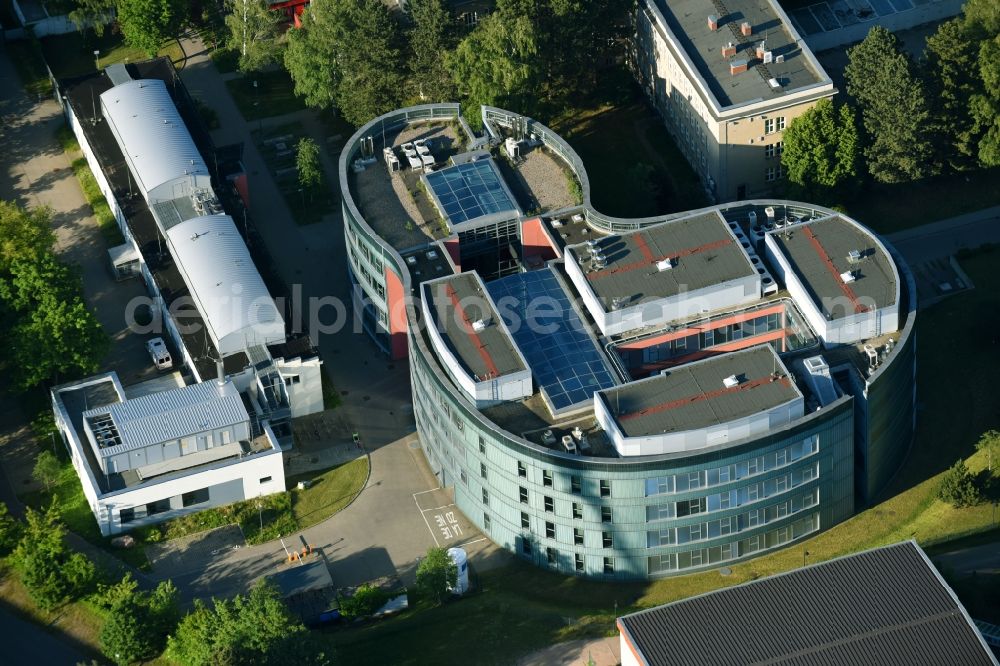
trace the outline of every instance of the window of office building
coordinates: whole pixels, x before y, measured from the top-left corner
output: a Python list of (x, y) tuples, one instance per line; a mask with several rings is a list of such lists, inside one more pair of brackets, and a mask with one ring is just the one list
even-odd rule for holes
[(544, 496), (544, 510), (547, 512), (554, 512), (554, 505), (553, 498), (549, 496)]
[(777, 130), (780, 131), (784, 130), (786, 126), (786, 118), (783, 116), (777, 118)]
[(165, 512), (170, 510), (170, 500), (168, 498), (146, 504), (146, 514), (149, 516)]
[(127, 523), (132, 522), (135, 518), (135, 508), (125, 508), (120, 510), (119, 517), (121, 523)]
[(182, 494), (182, 503), (185, 508), (193, 505), (204, 503), (209, 501), (209, 492), (208, 488), (205, 488)]
[(486, 453), (486, 444), (484, 439), (481, 435), (479, 438), (479, 451), (482, 455)]
[(612, 514), (612, 507), (602, 507), (601, 509), (602, 523), (613, 523)]
[(606, 480), (600, 480), (600, 496), (606, 498), (611, 496), (611, 492), (610, 481)]
[(772, 134), (775, 130), (775, 122), (773, 118), (768, 118), (764, 120), (764, 128), (765, 134)]
[(485, 465), (486, 464), (481, 463), (480, 466), (480, 473), (482, 478), (487, 478), (487, 469)]
[(550, 547), (546, 549), (547, 565), (555, 565), (557, 561), (557, 550), (553, 548)]
[(581, 494), (581, 477), (573, 475), (575, 476), (571, 476), (571, 492), (575, 494)]
[(521, 518), (521, 529), (530, 529), (530, 522), (529, 515), (525, 512), (521, 512), (520, 516)]
[(615, 571), (615, 561), (613, 557), (603, 557), (603, 570), (604, 574), (613, 574)]
[(613, 532), (604, 531), (602, 534), (602, 544), (603, 548), (614, 548), (613, 539)]
[(489, 514), (485, 513), (484, 514), (483, 513), (484, 517), (483, 523), (485, 530), (489, 531), (491, 527), (491, 519)]
[(548, 470), (543, 470), (543, 485), (550, 488), (553, 484), (552, 476), (552, 472)]
[(523, 487), (519, 487), (519, 499), (520, 503), (527, 504), (528, 502), (528, 493), (527, 488)]
[(482, 492), (482, 500), (484, 505), (488, 505), (489, 503), (489, 494), (487, 489), (483, 487)]
[(555, 527), (553, 522), (545, 522), (545, 530), (546, 538), (555, 539)]
[(572, 507), (572, 515), (573, 519), (582, 519), (582, 508), (581, 504), (573, 502)]
[(583, 545), (584, 541), (584, 536), (582, 528), (574, 528), (574, 545)]
[(521, 461), (517, 461), (517, 471), (519, 477), (526, 478), (526, 469), (524, 465)]
[(582, 554), (576, 553), (574, 556), (575, 567), (575, 571), (580, 572), (584, 571), (584, 559)]
[(521, 544), (521, 550), (523, 555), (527, 556), (531, 556), (532, 550), (531, 543), (526, 539), (522, 539)]

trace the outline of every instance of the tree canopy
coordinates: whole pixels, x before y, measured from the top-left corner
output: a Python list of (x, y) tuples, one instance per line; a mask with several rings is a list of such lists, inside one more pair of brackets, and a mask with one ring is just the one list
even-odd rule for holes
[(0, 367), (7, 375), (7, 385), (19, 391), (51, 380), (95, 371), (108, 346), (108, 339), (94, 315), (83, 302), (81, 282), (77, 273), (58, 259), (52, 252), (53, 237), (47, 209), (26, 210), (8, 202), (0, 202), (0, 349)]
[(152, 592), (141, 591), (130, 573), (117, 583), (109, 586), (102, 586), (96, 598), (97, 604), (107, 612), (107, 619), (102, 627), (100, 638), (102, 651), (110, 660), (122, 666), (155, 658), (164, 650), (167, 636), (176, 628), (179, 617), (177, 588), (169, 580), (159, 583)]
[(197, 600), (192, 611), (183, 617), (174, 634), (170, 636), (165, 656), (172, 662), (184, 666), (214, 666), (220, 664), (329, 664), (329, 660), (314, 644), (303, 625), (291, 616), (279, 597), (276, 587), (265, 580), (260, 580), (246, 596), (239, 595), (230, 600), (214, 600), (211, 608)]
[(454, 47), (457, 42), (454, 25), (449, 9), (444, 0), (410, 0), (409, 9), (412, 25), (407, 35), (409, 44), (412, 82), (415, 98), (422, 102), (449, 102), (455, 100), (456, 89), (446, 64), (446, 56)]
[(936, 171), (932, 159), (934, 155), (932, 140), (928, 131), (931, 115), (923, 81), (916, 75), (914, 66), (908, 55), (903, 52), (897, 38), (879, 25), (870, 30), (865, 40), (848, 51), (849, 61), (845, 69), (847, 91), (857, 102), (861, 112), (862, 122), (869, 139), (864, 150), (869, 171), (876, 180), (887, 183), (905, 182), (933, 175)]
[(241, 72), (256, 72), (277, 61), (279, 55), (278, 46), (279, 27), (281, 19), (279, 13), (270, 9), (266, 0), (226, 0), (227, 13), (224, 20), (228, 32), (226, 46), (239, 54), (238, 67)]
[(404, 75), (399, 24), (386, 5), (379, 0), (333, 0), (312, 4), (304, 14), (303, 27), (290, 36), (284, 62), (295, 84), (295, 92), (304, 98), (307, 104), (321, 108), (336, 106), (347, 121), (358, 126), (374, 117), (398, 107), (403, 98)]
[(859, 147), (858, 135), (853, 108), (846, 104), (836, 107), (830, 99), (822, 99), (812, 108), (792, 121), (786, 129), (783, 136), (782, 162), (789, 182), (802, 191), (806, 198), (828, 202), (835, 191), (843, 188), (854, 180), (857, 175), (857, 166)]
[(165, 40), (176, 36), (187, 17), (186, 13), (188, 5), (184, 0), (117, 0), (117, 14), (120, 27), (126, 43), (145, 52), (150, 56), (155, 56)]
[(449, 587), (454, 587), (457, 582), (457, 567), (444, 548), (430, 548), (418, 566), (416, 574), (416, 583), (427, 599), (439, 604), (446, 599), (449, 593)]
[(311, 190), (317, 187), (322, 180), (318, 146), (314, 140), (307, 137), (302, 137), (297, 145), (296, 161), (299, 182), (306, 190)]

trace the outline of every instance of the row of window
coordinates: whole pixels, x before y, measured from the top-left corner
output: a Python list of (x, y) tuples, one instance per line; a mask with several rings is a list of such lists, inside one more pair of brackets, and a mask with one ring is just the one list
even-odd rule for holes
[(744, 321), (715, 328), (648, 347), (643, 350), (643, 362), (647, 363), (660, 361), (687, 354), (714, 346), (779, 330), (783, 327), (783, 316), (779, 313), (772, 313)]
[(765, 145), (765, 157), (769, 159), (775, 157), (780, 157), (783, 153), (783, 141), (778, 141), (778, 142)]
[(789, 473), (736, 489), (694, 499), (671, 502), (646, 507), (646, 517), (648, 522), (726, 510), (762, 500), (800, 486), (818, 477), (819, 473), (819, 462), (794, 470)]
[(766, 507), (755, 508), (741, 514), (687, 526), (666, 528), (647, 532), (647, 548), (682, 544), (716, 538), (752, 529), (775, 521), (816, 505), (819, 500), (819, 490), (816, 488), (807, 493)]
[(766, 182), (773, 182), (782, 178), (784, 174), (783, 172), (783, 168), (780, 164), (776, 166), (771, 166), (767, 167), (765, 174), (765, 178)]
[(765, 134), (771, 134), (777, 131), (783, 131), (786, 126), (786, 118), (783, 116), (772, 118), (766, 118), (764, 121), (764, 130)]
[(359, 276), (384, 302), (385, 299), (385, 287), (380, 281), (375, 279), (369, 271), (367, 267), (364, 263), (358, 261), (353, 248), (349, 246), (348, 249), (351, 255), (352, 263), (355, 269), (355, 274)]
[(819, 448), (819, 435), (813, 435), (779, 450), (769, 452), (748, 460), (720, 467), (667, 476), (657, 477), (646, 480), (646, 496), (681, 493), (721, 485), (768, 472), (788, 465), (817, 452)]
[[(208, 487), (181, 494), (182, 506), (186, 508), (192, 506), (208, 502), (210, 500)], [(159, 500), (145, 504), (145, 516), (152, 516), (160, 513), (164, 513), (171, 510), (171, 497)], [(136, 519), (135, 511), (136, 507), (121, 509), (119, 515), (120, 522), (123, 524), (130, 523)]]
[(752, 536), (737, 542), (683, 552), (651, 556), (647, 560), (647, 573), (651, 575), (712, 565), (746, 556), (756, 552), (776, 547), (814, 532), (820, 528), (819, 513), (813, 513), (793, 523), (782, 526), (762, 534)]

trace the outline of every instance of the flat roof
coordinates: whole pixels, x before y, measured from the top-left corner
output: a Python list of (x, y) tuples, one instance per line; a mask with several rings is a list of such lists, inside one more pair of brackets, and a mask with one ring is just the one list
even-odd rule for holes
[[(424, 294), (438, 330), (448, 347), (470, 375), (478, 382), (525, 370), (527, 367), (503, 321), (498, 314), (478, 274), (472, 272), (458, 274), (433, 282), (424, 283)], [(484, 327), (478, 330), (476, 322), (483, 322)]]
[(752, 663), (811, 664), (997, 664), (964, 608), (919, 547), (913, 540), (836, 559), (621, 617), (617, 623), (642, 663), (657, 666), (672, 664), (748, 664)]
[[(767, 343), (740, 351), (722, 354), (671, 369), (657, 375), (602, 392), (605, 403), (626, 438), (700, 429), (753, 415), (802, 397), (782, 362)], [(723, 381), (734, 375), (740, 383), (729, 387)]]
[[(652, 0), (654, 4), (699, 74), (705, 81), (720, 107), (729, 107), (757, 100), (772, 100), (807, 86), (829, 82), (829, 78), (816, 62), (805, 53), (793, 34), (795, 29), (783, 22), (783, 13), (769, 0)], [(773, 62), (764, 63), (756, 58), (756, 47), (765, 40)], [(730, 73), (730, 61), (747, 60), (750, 66), (747, 71), (734, 75)], [(738, 50), (732, 59), (722, 56), (722, 48), (731, 42)], [(740, 26), (745, 21), (751, 23), (752, 33), (748, 38), (741, 35)], [(717, 16), (718, 28), (715, 32), (708, 28), (708, 15)], [(768, 81), (773, 78), (779, 80), (780, 88), (772, 88)]]
[(470, 161), (459, 163), (424, 176), (430, 196), (438, 209), (451, 226), (458, 225), (494, 215), (508, 214), (513, 217), (520, 216), (520, 211), (511, 192), (504, 181), (491, 156)]
[[(740, 278), (756, 276), (757, 272), (725, 221), (716, 210), (668, 222), (627, 234), (596, 239), (597, 245), (593, 251), (585, 244), (569, 247), (570, 254), (579, 265), (597, 297), (605, 300), (605, 309), (614, 299), (621, 299), (620, 307), (627, 307), (647, 298), (667, 298)], [(606, 258), (606, 267), (592, 270), (591, 257), (598, 252)], [(657, 262), (671, 258), (673, 267), (667, 270), (658, 270)]]
[(489, 282), (486, 286), (503, 315), (513, 337), (529, 364), (534, 380), (545, 395), (552, 410), (557, 412), (592, 400), (595, 391), (611, 387), (618, 383), (610, 365), (572, 303), (563, 285), (550, 266), (540, 270), (514, 274)]
[[(840, 216), (831, 216), (770, 233), (773, 238), (816, 304), (829, 319), (836, 319), (868, 310), (873, 304), (877, 309), (895, 304), (897, 289), (897, 274), (894, 263), (874, 237), (863, 229)], [(840, 275), (849, 271), (854, 271), (854, 280), (846, 284)], [(849, 257), (851, 251), (858, 251), (862, 257), (855, 264)], [(853, 307), (843, 307), (845, 296)]]

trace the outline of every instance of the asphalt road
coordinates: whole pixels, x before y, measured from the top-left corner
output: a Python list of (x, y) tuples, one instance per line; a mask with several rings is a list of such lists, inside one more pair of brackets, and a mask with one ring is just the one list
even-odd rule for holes
[(932, 558), (939, 567), (960, 576), (970, 575), (974, 573), (989, 574), (1000, 574), (1000, 540), (992, 543), (962, 549), (938, 555)]

